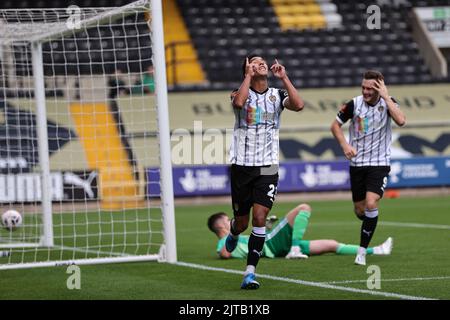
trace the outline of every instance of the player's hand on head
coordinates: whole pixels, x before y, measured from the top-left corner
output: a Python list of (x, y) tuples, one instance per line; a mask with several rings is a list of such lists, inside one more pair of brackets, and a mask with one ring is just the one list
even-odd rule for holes
[(379, 80), (375, 80), (373, 86), (374, 89), (379, 93), (381, 97), (386, 98), (388, 97), (388, 91), (386, 86), (384, 82), (385, 81), (381, 79)]
[(276, 58), (274, 63), (270, 68), (270, 69), (274, 75), (274, 76), (278, 78), (282, 78), (286, 76), (286, 71), (284, 66), (279, 63), (277, 59)]

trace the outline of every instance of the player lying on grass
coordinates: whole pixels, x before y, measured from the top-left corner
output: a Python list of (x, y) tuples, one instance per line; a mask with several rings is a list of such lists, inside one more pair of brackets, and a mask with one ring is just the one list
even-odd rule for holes
[[(334, 253), (342, 255), (353, 255), (357, 253), (359, 246), (340, 243), (335, 240), (304, 240), (303, 237), (308, 225), (311, 214), (311, 207), (306, 204), (300, 204), (286, 215), (266, 236), (266, 240), (263, 248), (262, 255), (269, 258), (280, 257), (284, 257), (287, 259), (303, 259), (308, 258), (308, 255), (319, 255), (325, 253)], [(219, 239), (217, 246), (217, 252), (221, 258), (246, 258), (248, 253), (248, 236), (240, 235), (237, 246), (231, 253), (226, 250), (225, 243), (226, 238), (230, 231), (230, 219), (226, 213), (222, 212), (218, 212), (210, 216), (208, 220), (208, 226), (211, 231), (216, 234)], [(390, 236), (384, 243), (378, 246), (367, 249), (367, 254), (382, 255), (390, 255), (392, 248), (393, 240)]]

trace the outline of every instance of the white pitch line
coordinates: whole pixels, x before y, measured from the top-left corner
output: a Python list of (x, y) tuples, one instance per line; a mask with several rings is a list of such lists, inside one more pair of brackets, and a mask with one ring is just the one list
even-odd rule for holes
[(450, 230), (450, 225), (429, 224), (414, 223), (398, 222), (383, 221), (379, 223), (382, 225), (401, 227), (423, 228), (432, 229), (441, 229)]
[[(440, 229), (443, 230), (450, 230), (450, 225), (430, 224), (415, 223), (405, 222), (383, 221), (382, 221), (378, 223), (380, 225), (400, 227), (413, 228)], [(312, 223), (313, 227), (330, 226), (337, 226), (354, 225), (359, 224), (356, 222), (320, 222), (316, 223)]]
[[(443, 276), (441, 277), (426, 277), (408, 278), (388, 279), (380, 279), (380, 282), (388, 282), (407, 281), (418, 281), (439, 280), (446, 280), (450, 279), (450, 276)], [(367, 282), (367, 279), (363, 280), (349, 280), (335, 281), (321, 282), (319, 283), (328, 284), (337, 284), (358, 283), (363, 283)]]
[[(267, 279), (292, 283), (308, 286), (344, 291), (347, 291), (356, 293), (367, 294), (377, 296), (381, 296), (391, 298), (396, 298), (406, 300), (437, 300), (435, 299), (418, 296), (412, 296), (374, 290), (369, 290), (353, 288), (317, 282), (301, 280), (275, 276), (262, 274), (257, 274), (258, 277)], [(212, 267), (198, 264), (182, 262), (177, 262), (176, 265), (198, 269), (202, 270), (222, 272), (236, 274), (243, 274), (243, 272), (241, 271), (230, 269)]]

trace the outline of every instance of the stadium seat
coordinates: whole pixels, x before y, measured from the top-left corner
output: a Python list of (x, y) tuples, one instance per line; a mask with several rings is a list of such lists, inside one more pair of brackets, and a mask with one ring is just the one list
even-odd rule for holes
[(329, 29), (330, 28), (337, 28), (341, 26), (342, 24), (342, 16), (338, 14), (334, 13), (326, 13), (325, 15), (324, 13), (326, 23)]
[[(425, 66), (417, 45), (412, 38), (408, 15), (411, 5), (404, 2), (394, 8), (394, 2), (383, 2), (382, 31), (366, 29), (366, 8), (374, 1), (327, 0), (226, 0), (227, 5), (221, 0), (176, 0), (210, 84), (210, 88), (231, 88), (240, 82), (240, 72), (229, 72), (230, 69), (239, 69), (243, 57), (250, 53), (258, 53), (269, 57), (275, 56), (284, 62), (293, 81), (305, 87), (327, 87), (359, 85), (361, 71), (368, 66), (386, 71), (390, 83), (427, 83), (433, 81), (429, 70)], [(51, 70), (45, 70), (46, 74), (71, 72), (75, 74), (86, 71), (88, 67), (103, 73), (101, 65), (104, 61), (106, 68), (114, 69), (113, 62), (115, 58), (110, 49), (117, 50), (118, 56), (124, 53), (119, 49), (137, 47), (139, 30), (118, 28), (91, 29), (85, 36), (77, 35), (78, 40), (55, 41), (44, 47), (44, 60), (51, 59), (56, 63)], [(0, 3), (0, 8), (29, 7), (67, 7), (62, 0), (15, 1), (5, 0)], [(119, 6), (130, 2), (126, 0), (80, 0), (77, 4), (81, 6)], [(87, 47), (99, 49), (98, 53), (93, 54), (94, 65), (77, 70), (74, 66), (76, 61), (88, 61), (88, 57), (83, 56)], [(425, 1), (417, 0), (413, 6), (431, 6), (450, 5), (450, 0), (439, 0)], [(280, 29), (280, 18), (290, 28)], [(129, 56), (138, 57), (139, 50), (129, 52)], [(95, 40), (100, 33), (103, 41)], [(150, 45), (150, 39), (139, 39), (146, 42)], [(90, 37), (88, 43), (83, 37)], [(450, 63), (450, 54), (446, 57)], [(227, 63), (220, 63), (220, 58)]]

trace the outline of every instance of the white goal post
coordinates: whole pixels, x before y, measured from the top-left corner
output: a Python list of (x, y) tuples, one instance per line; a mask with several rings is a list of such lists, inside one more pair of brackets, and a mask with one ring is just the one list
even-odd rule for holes
[(17, 210), (22, 214), (23, 224), (12, 231), (0, 227), (0, 270), (31, 267), (142, 261), (153, 260), (172, 263), (177, 261), (168, 106), (162, 9), (161, 0), (140, 0), (121, 7), (111, 8), (88, 8), (10, 9), (0, 11), (0, 214), (9, 209)]

